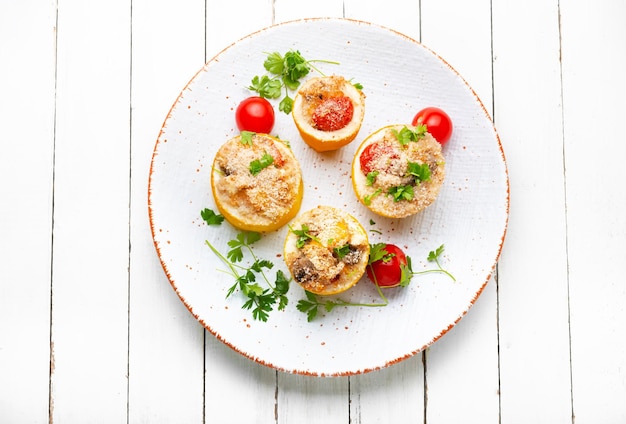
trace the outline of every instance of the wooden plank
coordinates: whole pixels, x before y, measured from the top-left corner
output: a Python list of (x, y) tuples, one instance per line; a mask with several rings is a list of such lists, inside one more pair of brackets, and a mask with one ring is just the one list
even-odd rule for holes
[(343, 17), (343, 2), (336, 0), (316, 0), (316, 2), (299, 0), (274, 0), (274, 22), (279, 23), (294, 20), (307, 18)]
[[(289, 422), (304, 421), (312, 423), (344, 423), (349, 421), (348, 377), (326, 378), (313, 378), (306, 376), (278, 373), (277, 404), (277, 422)], [(316, 17), (343, 17), (343, 5), (341, 0), (324, 0), (313, 2), (274, 0), (274, 18), (275, 24), (297, 19)]]
[(130, 52), (130, 3), (122, 0), (100, 3), (64, 0), (58, 4), (58, 39), (57, 106), (55, 162), (52, 320), (53, 369), (51, 384), (52, 422), (124, 422), (127, 417), (127, 374), (129, 230)]
[(305, 422), (312, 424), (341, 424), (349, 422), (349, 404), (348, 399), (349, 377), (332, 377), (326, 378), (278, 373), (277, 408), (277, 423)]
[[(269, 26), (273, 23), (273, 11), (272, 0), (256, 0), (253, 2), (246, 0), (234, 0), (230, 1), (208, 0), (206, 7), (206, 44), (207, 60), (209, 60), (221, 51), (247, 35), (263, 28)], [(235, 23), (231, 25), (225, 25), (224, 21), (229, 21)], [(241, 12), (245, 9), (245, 13)]]
[[(423, 354), (417, 355), (383, 370), (350, 377), (350, 421), (361, 424), (383, 422), (413, 422), (418, 423), (424, 421), (424, 368), (422, 364)], [(420, 36), (419, 1), (390, 0), (382, 9), (379, 2), (374, 0), (344, 1), (346, 18), (366, 21), (398, 31), (418, 41)]]
[(48, 422), (48, 397), (50, 362), (50, 294), (54, 117), (56, 9), (52, 2), (35, 1), (0, 2), (0, 57), (3, 64), (0, 74), (0, 127), (2, 131), (0, 144), (0, 197), (2, 204), (0, 211), (0, 370), (0, 419), (5, 422), (19, 422), (40, 423)]
[(420, 0), (385, 0), (385, 7), (381, 7), (381, 0), (344, 0), (345, 17), (372, 23), (383, 26), (399, 32), (417, 41), (420, 40)]
[(626, 192), (623, 188), (623, 160), (626, 155), (623, 132), (626, 92), (624, 73), (626, 66), (626, 25), (626, 2), (604, 1), (591, 3), (561, 0), (563, 99), (567, 201), (568, 254), (570, 290), (573, 410), (577, 424), (601, 422), (611, 423), (626, 422), (626, 387), (624, 373), (626, 369), (626, 294), (622, 266), (626, 252), (626, 223), (624, 212), (626, 205)]
[[(457, 326), (426, 352), (426, 378), (427, 396), (426, 414), (428, 423), (468, 422), (499, 423), (497, 311), (497, 282), (492, 278), (475, 304)], [(423, 1), (421, 3), (421, 41), (448, 62), (474, 90), (492, 117), (491, 20), (490, 0), (466, 2), (461, 0), (437, 1)], [(463, 43), (459, 43), (458, 37), (449, 37), (450, 27), (458, 34), (463, 34)], [(454, 407), (450, 407), (450, 399), (454, 399)]]
[(211, 335), (207, 333), (206, 354), (206, 369), (205, 376), (206, 397), (205, 418), (206, 422), (213, 422), (252, 423), (262, 424), (276, 421), (277, 407), (277, 372), (240, 355)]
[(131, 203), (130, 322), (129, 353), (129, 422), (146, 422), (159, 423), (178, 422), (199, 423), (203, 421), (204, 395), (204, 329), (189, 312), (170, 285), (160, 264), (151, 237), (147, 210), (148, 178), (152, 154), (159, 131), (168, 112), (182, 88), (204, 63), (205, 4), (202, 0), (177, 2), (134, 0), (132, 14), (132, 66)]
[[(205, 371), (205, 394), (206, 398), (205, 419), (209, 422), (217, 418), (231, 422), (261, 423), (274, 422), (276, 411), (276, 392), (277, 382), (276, 371), (244, 357), (225, 345), (211, 334), (207, 333), (206, 342)], [(245, 36), (272, 24), (272, 2), (266, 0), (253, 3), (241, 0), (226, 2), (213, 0), (206, 3), (206, 44), (207, 60)], [(224, 25), (224, 20), (238, 23), (235, 25)], [(242, 399), (245, 399), (245, 407), (242, 407)], [(245, 9), (246, 14), (240, 13)]]
[(501, 406), (501, 423), (525, 422), (542, 423), (571, 423), (571, 403), (568, 322), (568, 302), (563, 152), (563, 141), (559, 52), (558, 1), (536, 1), (517, 3), (497, 0), (492, 2), (493, 26), (495, 119), (509, 164), (511, 200), (509, 228), (499, 267), (499, 311)]
[(424, 357), (421, 353), (388, 368), (362, 375), (350, 376), (350, 423), (363, 424), (386, 422), (391, 423), (400, 423), (404, 422), (419, 423), (425, 422), (425, 385), (424, 369), (423, 362)]

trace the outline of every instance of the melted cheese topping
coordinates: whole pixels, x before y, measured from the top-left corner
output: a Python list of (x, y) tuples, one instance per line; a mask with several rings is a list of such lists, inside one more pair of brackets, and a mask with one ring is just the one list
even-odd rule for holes
[[(308, 227), (308, 237), (302, 247), (298, 248), (297, 243), (298, 236), (291, 231), (287, 235), (284, 252), (285, 262), (292, 276), (305, 290), (318, 294), (334, 294), (345, 290), (356, 284), (365, 271), (369, 257), (369, 243), (367, 234), (359, 222), (353, 217), (344, 211), (326, 206), (319, 206), (305, 213), (290, 225), (291, 229), (296, 231), (301, 230), (303, 225)], [(335, 249), (343, 248), (343, 255), (339, 255)]]
[[(233, 224), (238, 227), (254, 227), (255, 230), (262, 231), (264, 227), (270, 227), (282, 220), (291, 218), (299, 207), (302, 195), (302, 178), (299, 164), (290, 149), (278, 139), (262, 134), (254, 134), (251, 144), (242, 144), (240, 135), (223, 144), (215, 156), (212, 175), (213, 191), (218, 207), (227, 218), (231, 217), (241, 225)], [(255, 176), (251, 171), (251, 163), (262, 159), (267, 154), (272, 155), (272, 164), (261, 169)]]
[[(438, 195), (445, 176), (445, 160), (442, 153), (440, 144), (428, 133), (417, 141), (402, 146), (397, 139), (393, 130), (400, 131), (405, 125), (395, 125), (382, 128), (370, 135), (362, 144), (357, 151), (354, 159), (352, 175), (354, 188), (359, 200), (374, 212), (387, 217), (400, 218), (416, 214), (434, 202)], [(384, 143), (390, 147), (386, 149), (378, 149), (380, 153), (372, 156), (369, 167), (378, 173), (370, 186), (365, 171), (361, 169), (360, 160), (361, 153), (369, 144)], [(409, 162), (428, 165), (431, 174), (429, 179), (425, 181), (420, 181), (407, 173)], [(401, 186), (410, 186), (413, 190), (413, 200), (402, 200), (396, 201), (388, 190)]]

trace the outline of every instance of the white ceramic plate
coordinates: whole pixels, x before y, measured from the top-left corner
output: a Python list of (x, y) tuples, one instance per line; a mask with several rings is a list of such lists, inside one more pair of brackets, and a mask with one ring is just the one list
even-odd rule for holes
[[(509, 193), (505, 158), (492, 121), (475, 93), (447, 63), (423, 45), (394, 31), (367, 23), (340, 19), (312, 19), (277, 25), (249, 35), (226, 49), (205, 65), (182, 91), (168, 115), (154, 149), (149, 184), (149, 212), (155, 246), (167, 276), (182, 301), (209, 332), (241, 354), (257, 362), (283, 371), (320, 376), (349, 375), (382, 368), (414, 355), (435, 342), (466, 314), (489, 280), (500, 253), (508, 219)], [(221, 270), (226, 268), (205, 244), (206, 239), (225, 254), (228, 241), (238, 234), (227, 222), (218, 227), (205, 225), (199, 214), (204, 207), (217, 210), (210, 189), (210, 173), (214, 155), (221, 144), (238, 133), (234, 117), (237, 104), (252, 93), (246, 89), (254, 75), (264, 74), (263, 63), (268, 51), (286, 52), (290, 49), (299, 50), (306, 59), (339, 60), (340, 65), (318, 65), (325, 74), (339, 74), (362, 84), (366, 97), (366, 116), (356, 141), (337, 152), (321, 154), (312, 151), (301, 140), (290, 116), (278, 112), (273, 134), (289, 141), (301, 164), (305, 186), (302, 212), (321, 204), (343, 208), (359, 219), (370, 232), (370, 243), (391, 242), (403, 247), (412, 259), (414, 271), (432, 267), (426, 259), (428, 252), (445, 243), (442, 265), (455, 275), (456, 283), (441, 273), (414, 277), (409, 288), (386, 290), (389, 306), (381, 308), (340, 307), (307, 323), (307, 316), (296, 309), (297, 301), (304, 298), (304, 291), (292, 281), (287, 309), (271, 312), (268, 322), (254, 321), (250, 311), (241, 308), (244, 300), (240, 292), (226, 299), (226, 291), (235, 281)], [(410, 122), (416, 112), (426, 106), (439, 106), (449, 113), (455, 126), (453, 137), (444, 148), (447, 176), (438, 200), (419, 216), (402, 220), (386, 219), (372, 214), (355, 199), (350, 180), (351, 161), (358, 144), (371, 132), (384, 125)], [(272, 260), (277, 268), (289, 275), (280, 256), (287, 227), (264, 236), (255, 246), (256, 256)], [(342, 298), (355, 301), (377, 301), (377, 293), (366, 277)]]

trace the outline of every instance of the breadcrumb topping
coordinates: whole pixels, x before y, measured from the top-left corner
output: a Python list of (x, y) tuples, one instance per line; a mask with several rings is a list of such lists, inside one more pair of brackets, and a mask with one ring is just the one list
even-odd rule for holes
[[(363, 169), (360, 163), (360, 156), (366, 145), (362, 146), (355, 159), (356, 168), (353, 173), (354, 185), (360, 200), (373, 211), (385, 216), (400, 218), (412, 215), (421, 211), (434, 202), (438, 195), (445, 176), (445, 160), (442, 153), (441, 146), (429, 133), (425, 133), (419, 140), (402, 145), (397, 139), (393, 130), (399, 131), (405, 125), (398, 125), (385, 128), (376, 133), (367, 141), (367, 145), (377, 143), (381, 144), (376, 148), (370, 150), (374, 152), (367, 165), (367, 169)], [(408, 172), (409, 162), (421, 165), (427, 164), (430, 174), (427, 180), (421, 181), (413, 175)], [(414, 191), (411, 199), (396, 199), (389, 192), (399, 187), (409, 187)], [(371, 175), (369, 181), (367, 177), (368, 172), (373, 172), (377, 175)]]
[[(218, 151), (215, 158), (214, 165), (216, 176), (215, 188), (223, 207), (227, 208), (233, 215), (262, 225), (274, 222), (289, 212), (297, 198), (301, 181), (301, 174), (299, 165), (287, 147), (282, 143), (266, 135), (254, 134), (251, 144), (242, 144), (240, 135), (226, 142)], [(260, 160), (266, 153), (272, 157), (272, 163), (256, 174), (250, 172), (251, 162)]]
[[(295, 280), (306, 290), (322, 294), (327, 291), (336, 292), (343, 287), (349, 287), (363, 275), (369, 256), (369, 242), (367, 236), (358, 221), (345, 212), (338, 209), (326, 206), (319, 206), (304, 214), (292, 224), (292, 229), (308, 228), (309, 238), (300, 249), (296, 247), (294, 234), (289, 233), (285, 249), (285, 262)], [(346, 246), (348, 247), (345, 255), (339, 255), (337, 250)]]

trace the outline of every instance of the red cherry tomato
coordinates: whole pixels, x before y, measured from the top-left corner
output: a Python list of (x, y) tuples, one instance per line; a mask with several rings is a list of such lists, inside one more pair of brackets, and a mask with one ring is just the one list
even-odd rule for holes
[(427, 107), (417, 113), (413, 119), (412, 124), (414, 126), (421, 124), (426, 125), (429, 133), (442, 145), (446, 143), (451, 137), (453, 129), (453, 124), (448, 114), (441, 109), (436, 107)]
[(354, 111), (354, 107), (349, 97), (344, 96), (340, 97), (331, 97), (321, 102), (315, 109), (312, 115), (312, 119), (316, 128), (322, 131), (335, 131), (345, 127), (352, 119)]
[(384, 257), (368, 265), (366, 270), (368, 278), (380, 287), (385, 288), (396, 287), (402, 282), (402, 270), (401, 266), (407, 266), (407, 259), (405, 253), (398, 246), (391, 244), (386, 244), (383, 250), (387, 252)]
[(275, 119), (273, 107), (265, 98), (254, 96), (245, 99), (239, 104), (236, 110), (236, 120), (237, 126), (240, 131), (249, 131), (257, 133), (270, 133), (274, 125)]
[[(377, 169), (376, 164), (383, 162), (390, 166), (393, 161), (399, 159), (399, 155), (391, 144), (384, 142), (376, 142), (366, 146), (359, 157), (361, 169), (365, 175)], [(385, 160), (381, 161), (384, 156)], [(385, 169), (378, 169), (379, 171)]]

